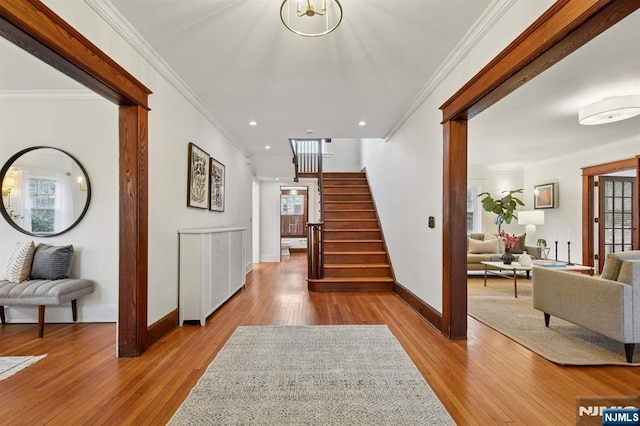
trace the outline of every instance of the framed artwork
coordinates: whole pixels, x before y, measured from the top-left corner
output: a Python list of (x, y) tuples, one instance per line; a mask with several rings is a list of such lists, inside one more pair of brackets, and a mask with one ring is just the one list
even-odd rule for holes
[(212, 211), (217, 211), (224, 212), (225, 168), (223, 164), (212, 158), (210, 158), (210, 194), (209, 209)]
[(544, 209), (553, 208), (557, 207), (558, 201), (557, 203), (558, 194), (557, 187), (557, 183), (548, 183), (534, 186), (534, 209)]
[(209, 204), (209, 168), (210, 158), (209, 154), (192, 143), (188, 144), (188, 175), (187, 198), (187, 206), (198, 208), (207, 209)]

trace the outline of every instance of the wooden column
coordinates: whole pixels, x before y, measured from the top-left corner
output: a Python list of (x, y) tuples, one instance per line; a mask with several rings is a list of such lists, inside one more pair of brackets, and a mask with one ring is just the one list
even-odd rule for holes
[(118, 337), (118, 355), (122, 357), (131, 357), (140, 355), (147, 348), (147, 280), (148, 258), (148, 176), (147, 165), (148, 161), (147, 136), (148, 115), (147, 110), (138, 106), (120, 106), (120, 221), (120, 244), (119, 277), (120, 281)]
[(444, 180), (443, 205), (443, 306), (442, 333), (452, 339), (461, 339), (466, 338), (467, 328), (467, 281), (466, 234), (462, 230), (466, 229), (467, 154), (467, 120), (453, 120), (445, 122), (443, 126), (444, 154), (443, 174)]
[(595, 179), (593, 175), (584, 175), (583, 173), (582, 180), (582, 265), (594, 266), (594, 260), (595, 250), (594, 246), (595, 242), (594, 233), (595, 214), (594, 209), (594, 187)]

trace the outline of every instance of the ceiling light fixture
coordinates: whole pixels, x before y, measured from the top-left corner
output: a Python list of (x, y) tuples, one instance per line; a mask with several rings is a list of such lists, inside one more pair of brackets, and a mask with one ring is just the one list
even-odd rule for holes
[(253, 120), (249, 122), (249, 125), (252, 126), (257, 126), (257, 122)]
[(365, 121), (361, 121), (357, 124), (361, 127), (362, 127), (366, 126), (366, 122)]
[(266, 145), (265, 148), (266, 149), (268, 150), (272, 148), (268, 145)]
[(328, 34), (334, 30), (340, 25), (343, 15), (342, 7), (339, 0), (284, 0), (281, 5), (280, 12), (280, 18), (285, 27), (296, 34), (308, 37), (316, 37)]
[(579, 122), (583, 125), (593, 125), (604, 124), (619, 121), (640, 115), (640, 95), (625, 96), (608, 98), (587, 106), (579, 110)]

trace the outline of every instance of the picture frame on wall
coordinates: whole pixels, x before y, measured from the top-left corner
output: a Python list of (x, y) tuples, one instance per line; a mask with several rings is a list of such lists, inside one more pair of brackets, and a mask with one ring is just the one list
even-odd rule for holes
[(556, 208), (558, 204), (558, 192), (557, 183), (548, 183), (534, 186), (534, 209), (545, 209)]
[(194, 144), (190, 142), (188, 146), (188, 171), (187, 194), (187, 207), (191, 207), (207, 209), (209, 205), (209, 178), (210, 174), (209, 170), (210, 158), (209, 154)]
[(223, 212), (225, 207), (225, 165), (221, 163), (213, 158), (210, 158), (210, 193), (209, 210), (214, 211)]

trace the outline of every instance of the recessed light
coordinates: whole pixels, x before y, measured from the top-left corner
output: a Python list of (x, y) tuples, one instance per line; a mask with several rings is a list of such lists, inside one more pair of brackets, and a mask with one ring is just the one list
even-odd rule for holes
[(257, 122), (253, 120), (249, 122), (249, 125), (252, 126), (257, 126)]
[(268, 145), (266, 145), (265, 148), (266, 149), (268, 150), (272, 148)]
[(365, 121), (361, 121), (357, 124), (361, 127), (367, 126), (366, 125), (367, 123)]
[(312, 134), (314, 133), (314, 129), (309, 129), (305, 132), (308, 134)]

